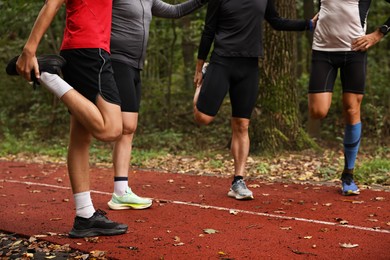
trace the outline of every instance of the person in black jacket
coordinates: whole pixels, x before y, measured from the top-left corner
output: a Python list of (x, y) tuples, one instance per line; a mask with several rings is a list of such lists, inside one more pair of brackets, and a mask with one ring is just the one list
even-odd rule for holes
[[(315, 20), (293, 20), (281, 18), (275, 8), (273, 0), (209, 0), (205, 24), (199, 47), (194, 82), (196, 89), (194, 97), (194, 114), (195, 120), (198, 124), (207, 125), (214, 119), (227, 93), (229, 92), (232, 110), (231, 126), (232, 132), (231, 150), (234, 160), (234, 179), (227, 196), (240, 200), (247, 199), (253, 199), (253, 193), (247, 188), (243, 178), (245, 174), (245, 166), (249, 151), (250, 142), (248, 132), (251, 114), (256, 102), (258, 91), (258, 59), (263, 55), (262, 42), (262, 25), (264, 18), (275, 30), (298, 31), (308, 30), (313, 27)], [(203, 78), (202, 70), (213, 43), (214, 47), (207, 70)]]

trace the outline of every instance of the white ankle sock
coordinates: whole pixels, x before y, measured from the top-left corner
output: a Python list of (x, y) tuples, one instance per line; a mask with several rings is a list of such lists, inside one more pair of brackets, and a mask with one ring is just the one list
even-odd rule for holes
[(60, 98), (67, 92), (72, 89), (74, 88), (69, 85), (69, 84), (56, 74), (51, 74), (47, 72), (42, 72), (40, 76), (40, 81), (45, 87), (59, 98)]
[(122, 196), (124, 195), (126, 191), (128, 186), (128, 182), (127, 180), (125, 181), (121, 180), (123, 181), (114, 181), (114, 193), (118, 196)]
[(82, 217), (85, 218), (89, 218), (93, 215), (95, 211), (90, 194), (90, 191), (85, 191), (87, 192), (83, 192), (75, 194), (74, 195), (76, 210), (76, 216)]

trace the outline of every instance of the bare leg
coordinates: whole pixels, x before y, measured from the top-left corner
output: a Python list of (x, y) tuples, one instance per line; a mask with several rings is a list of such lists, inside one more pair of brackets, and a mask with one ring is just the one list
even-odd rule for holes
[(363, 97), (363, 94), (345, 93), (343, 95), (343, 109), (345, 121), (346, 125), (347, 124), (353, 125), (360, 122), (361, 120), (361, 116), (360, 109)]
[(244, 180), (243, 179), (245, 175), (245, 167), (249, 152), (250, 143), (248, 131), (250, 120), (243, 118), (234, 118), (234, 116), (231, 120), (232, 135), (231, 152), (233, 156), (234, 160), (234, 177), (231, 188), (228, 193), (228, 196), (240, 200), (244, 200), (253, 199), (253, 193), (247, 188)]
[(131, 159), (132, 146), (132, 142), (135, 131), (136, 131), (138, 118), (138, 113), (122, 112), (124, 126), (123, 129), (123, 133), (119, 140), (115, 142), (113, 153), (113, 161), (115, 173), (115, 177), (128, 177), (129, 167)]
[(122, 112), (124, 126), (123, 127), (123, 133), (119, 140), (115, 143), (113, 151), (113, 161), (115, 174), (114, 179), (114, 192), (110, 201), (108, 202), (108, 206), (112, 209), (116, 210), (129, 209), (142, 209), (149, 208), (152, 204), (152, 199), (140, 197), (134, 193), (128, 185), (128, 177), (132, 148), (132, 141), (137, 127), (138, 117), (138, 113)]
[(68, 108), (76, 119), (96, 138), (102, 141), (113, 141), (117, 139), (122, 132), (122, 118), (119, 105), (106, 102), (99, 94), (96, 101), (96, 105), (83, 96), (77, 91), (70, 86), (67, 82), (57, 75), (43, 72), (40, 80), (47, 89), (55, 94)]
[(234, 160), (234, 168), (235, 166), (234, 172), (235, 176), (245, 176), (245, 169), (247, 158), (249, 153), (250, 143), (248, 131), (250, 120), (242, 118), (231, 118), (232, 135), (231, 152), (233, 156)]
[(203, 113), (198, 110), (196, 105), (199, 97), (200, 89), (201, 91), (201, 86), (198, 86), (195, 91), (193, 102), (194, 118), (197, 123), (201, 125), (207, 125), (213, 121), (215, 117), (207, 115)]
[(119, 137), (122, 131), (122, 120), (120, 106), (106, 101), (98, 94), (96, 105), (84, 97), (78, 92), (75, 90), (71, 90), (62, 96), (61, 100), (68, 108), (74, 117), (96, 138), (102, 141), (114, 141)]
[(68, 162), (67, 160), (69, 175), (70, 179), (73, 193), (78, 193), (88, 191), (90, 190), (89, 161), (89, 148), (91, 143), (92, 137), (86, 128), (80, 123), (76, 120), (74, 116), (71, 116), (70, 135), (70, 139), (68, 151)]
[(332, 93), (330, 92), (325, 92), (323, 93), (312, 93), (308, 95), (308, 103), (310, 116), (315, 119), (321, 119), (325, 118), (328, 112), (331, 105), (332, 97)]

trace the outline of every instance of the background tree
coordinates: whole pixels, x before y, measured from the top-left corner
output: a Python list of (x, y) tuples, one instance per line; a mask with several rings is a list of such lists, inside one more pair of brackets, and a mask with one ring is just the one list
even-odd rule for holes
[[(296, 82), (297, 54), (296, 48), (297, 36), (296, 32), (287, 32), (275, 31), (266, 23), (264, 31), (264, 58), (261, 63), (260, 76), (260, 91), (258, 101), (258, 105), (253, 116), (252, 131), (252, 143), (255, 150), (278, 151), (284, 149), (302, 149), (313, 145), (301, 125), (298, 104), (298, 87)], [(281, 17), (296, 18), (296, 13), (295, 9), (290, 7), (296, 5), (295, 0), (283, 0), (279, 1), (275, 1), (276, 7)]]
[[(189, 16), (176, 20), (156, 18), (152, 20), (146, 63), (141, 75), (143, 79), (143, 89), (139, 125), (134, 143), (135, 150), (146, 149), (166, 150), (172, 153), (192, 153), (225, 148), (230, 136), (229, 118), (231, 114), (229, 99), (225, 100), (214, 122), (208, 128), (200, 128), (194, 122), (192, 112), (192, 101), (193, 91), (192, 80), (199, 41), (203, 28), (206, 8), (202, 8)], [(33, 91), (30, 85), (18, 77), (10, 77), (5, 74), (5, 66), (9, 59), (20, 53), (43, 2), (23, 0), (0, 0), (0, 96), (0, 153), (4, 154), (21, 152), (48, 151), (54, 147), (66, 147), (68, 134), (69, 116), (66, 107), (43, 88)], [(260, 95), (250, 131), (253, 145), (257, 153), (287, 149), (301, 149), (310, 145), (303, 129), (308, 124), (307, 107), (307, 90), (311, 50), (310, 34), (291, 32), (277, 32), (265, 26), (265, 57), (261, 65)], [(390, 120), (390, 90), (388, 86), (390, 73), (390, 44), (389, 35), (368, 51), (367, 89), (362, 108), (363, 133), (365, 137), (362, 145), (373, 144), (379, 149), (389, 152)], [(336, 84), (332, 106), (327, 118), (322, 121), (318, 140), (324, 145), (328, 145), (342, 136), (343, 122), (340, 118), (342, 111), (339, 79)], [(57, 53), (62, 38), (65, 14), (62, 8), (41, 43), (37, 54), (50, 53)], [(295, 17), (294, 6), (298, 12), (297, 18), (310, 18), (312, 4), (316, 13), (318, 1), (292, 1), (281, 0), (275, 1), (280, 14), (287, 17)], [(368, 22), (367, 32), (372, 31), (387, 19), (390, 9), (389, 4), (381, 0), (372, 2)], [(181, 2), (184, 0), (166, 0), (171, 3)], [(42, 144), (49, 148), (39, 150)]]

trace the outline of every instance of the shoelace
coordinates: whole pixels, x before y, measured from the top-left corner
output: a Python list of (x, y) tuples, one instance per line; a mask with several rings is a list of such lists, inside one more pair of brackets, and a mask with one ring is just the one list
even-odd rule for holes
[(100, 209), (97, 209), (95, 213), (96, 214), (97, 214), (101, 215), (105, 217), (106, 214), (108, 214), (104, 211)]

